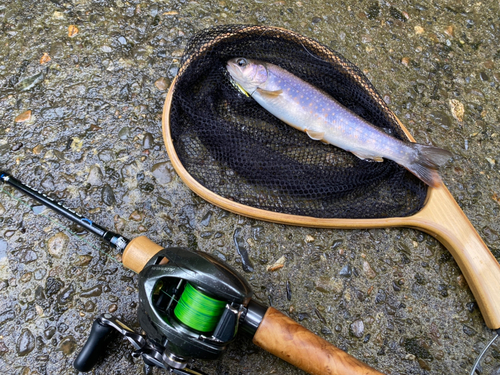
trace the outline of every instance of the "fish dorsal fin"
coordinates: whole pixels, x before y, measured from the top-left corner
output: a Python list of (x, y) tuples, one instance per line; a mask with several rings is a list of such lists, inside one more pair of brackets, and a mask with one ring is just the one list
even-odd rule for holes
[(384, 160), (382, 157), (378, 156), (368, 155), (364, 155), (360, 153), (352, 152), (354, 155), (361, 159), (366, 161), (383, 162)]
[(280, 90), (271, 91), (259, 88), (257, 88), (256, 91), (260, 93), (262, 96), (267, 97), (274, 98), (278, 96), (282, 93), (283, 93), (283, 90), (279, 89)]
[(315, 140), (319, 140), (319, 141), (323, 140), (325, 133), (325, 132), (316, 131), (308, 129), (305, 130), (305, 131), (308, 136), (312, 139)]

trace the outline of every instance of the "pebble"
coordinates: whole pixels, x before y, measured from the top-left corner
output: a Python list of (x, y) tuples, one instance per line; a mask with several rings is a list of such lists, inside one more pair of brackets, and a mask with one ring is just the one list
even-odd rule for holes
[(171, 180), (171, 175), (168, 166), (168, 162), (163, 162), (153, 165), (153, 166), (151, 171), (153, 176), (156, 180), (156, 182), (162, 185), (169, 183)]
[(30, 353), (35, 347), (35, 339), (33, 335), (29, 329), (23, 329), (21, 334), (18, 339), (16, 347), (17, 352), (19, 356), (24, 356)]
[(37, 155), (42, 154), (40, 153), (44, 150), (44, 146), (40, 144), (36, 146), (32, 149), (33, 154)]
[(44, 330), (44, 337), (48, 340), (52, 338), (56, 332), (56, 328), (53, 326), (51, 326)]
[(350, 278), (352, 274), (352, 268), (350, 264), (348, 264), (344, 266), (339, 273), (339, 275), (346, 278)]
[(125, 140), (129, 137), (130, 131), (130, 129), (128, 127), (124, 127), (119, 131), (118, 136), (121, 140)]
[(285, 256), (281, 256), (273, 265), (267, 267), (267, 271), (269, 272), (273, 272), (278, 270), (284, 267), (285, 260), (286, 260)]
[(32, 273), (30, 272), (25, 272), (27, 273), (23, 274), (20, 280), (22, 282), (26, 282), (30, 281), (32, 277)]
[(62, 340), (59, 346), (59, 348), (65, 355), (69, 355), (73, 353), (77, 347), (77, 344), (75, 340), (72, 336), (68, 336)]
[(113, 190), (109, 184), (105, 184), (101, 192), (101, 198), (102, 200), (107, 206), (111, 206), (116, 203), (116, 199)]
[(372, 279), (376, 277), (377, 275), (377, 273), (373, 270), (368, 261), (364, 260), (363, 261), (363, 270), (367, 278)]
[(151, 133), (147, 132), (148, 133), (145, 133), (143, 140), (143, 148), (146, 149), (150, 149), (153, 147), (154, 141), (153, 137)]
[(28, 110), (20, 114), (16, 117), (14, 121), (17, 123), (26, 122), (30, 121), (32, 117), (32, 111), (30, 110)]
[(39, 73), (34, 75), (26, 78), (17, 83), (16, 86), (17, 89), (22, 92), (31, 90), (33, 88), (39, 84), (45, 79), (45, 75), (43, 71)]
[(87, 312), (92, 312), (94, 311), (96, 306), (94, 302), (89, 300), (90, 301), (86, 301), (84, 305), (84, 310)]
[(44, 52), (43, 55), (40, 60), (40, 64), (42, 64), (42, 65), (47, 63), (51, 61), (51, 58), (47, 52)]
[(459, 121), (461, 122), (463, 121), (464, 113), (464, 107), (463, 103), (462, 103), (456, 99), (450, 99), (449, 103), (451, 112), (454, 118)]
[(164, 91), (168, 88), (169, 84), (169, 83), (166, 78), (162, 77), (158, 79), (154, 84), (160, 91)]
[(78, 259), (74, 264), (74, 265), (79, 266), (87, 266), (93, 258), (92, 256), (88, 255), (80, 255), (79, 254)]
[(350, 331), (352, 335), (359, 338), (363, 337), (364, 333), (364, 322), (361, 320), (355, 320), (350, 326)]
[(49, 254), (56, 258), (61, 258), (65, 251), (69, 242), (69, 238), (68, 237), (65, 233), (61, 232), (60, 232), (50, 238), (47, 242), (48, 250)]
[(78, 34), (79, 30), (76, 25), (70, 25), (68, 28), (68, 37), (72, 38)]
[(92, 185), (101, 185), (102, 183), (103, 175), (101, 170), (99, 166), (95, 165), (91, 167), (87, 178), (87, 182)]
[(125, 227), (126, 221), (118, 215), (115, 215), (114, 220), (114, 224), (115, 228), (118, 233), (122, 233)]
[(117, 311), (117, 304), (111, 304), (108, 309), (109, 314), (110, 313), (114, 313), (113, 312)]
[(144, 217), (144, 214), (136, 210), (134, 212), (133, 211), (129, 217), (129, 220), (132, 220), (138, 222), (142, 221)]

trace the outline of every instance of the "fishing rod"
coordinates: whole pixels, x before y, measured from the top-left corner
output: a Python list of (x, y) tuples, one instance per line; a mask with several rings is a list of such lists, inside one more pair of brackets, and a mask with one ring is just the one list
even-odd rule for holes
[(88, 373), (102, 356), (107, 345), (114, 335), (119, 334), (126, 338), (135, 348), (133, 356), (142, 357), (146, 365), (158, 367), (177, 375), (203, 375), (200, 371), (186, 367), (189, 359), (213, 360), (219, 358), (240, 331), (249, 336), (256, 345), (301, 369), (313, 375), (333, 374), (338, 375), (360, 374), (367, 375), (382, 375), (378, 371), (351, 356), (297, 323), (276, 309), (264, 305), (252, 298), (253, 293), (247, 281), (230, 266), (207, 253), (176, 247), (164, 248), (143, 236), (129, 240), (120, 235), (108, 230), (19, 181), (5, 172), (0, 172), (0, 180), (48, 207), (106, 241), (123, 253), (122, 262), (125, 267), (139, 274), (139, 296), (138, 321), (145, 334), (138, 334), (111, 314), (102, 314), (94, 322), (87, 340), (74, 362), (74, 367), (79, 371)]

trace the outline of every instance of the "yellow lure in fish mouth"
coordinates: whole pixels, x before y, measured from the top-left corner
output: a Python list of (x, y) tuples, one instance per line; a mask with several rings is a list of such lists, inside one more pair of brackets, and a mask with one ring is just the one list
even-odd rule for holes
[(232, 85), (240, 91), (245, 95), (248, 97), (250, 97), (250, 96), (244, 88), (232, 79), (231, 80)]

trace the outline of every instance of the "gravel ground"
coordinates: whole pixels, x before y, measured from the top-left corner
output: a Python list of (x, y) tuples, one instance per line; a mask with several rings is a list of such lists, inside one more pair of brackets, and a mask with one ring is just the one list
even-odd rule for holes
[[(60, 200), (104, 226), (114, 228), (130, 239), (143, 234), (163, 246), (176, 245), (210, 252), (240, 270), (250, 282), (259, 300), (273, 305), (314, 332), (381, 371), (393, 374), (467, 374), (478, 352), (493, 335), (486, 325), (455, 261), (445, 248), (430, 236), (411, 229), (333, 230), (292, 227), (261, 222), (225, 212), (194, 195), (173, 171), (161, 138), (161, 113), (168, 86), (178, 70), (179, 59), (188, 39), (201, 29), (219, 24), (241, 23), (280, 26), (318, 40), (358, 64), (418, 142), (438, 145), (454, 152), (454, 158), (442, 170), (443, 180), (496, 257), (500, 257), (499, 237), (500, 85), (500, 13), (498, 1), (473, 2), (456, 0), (378, 2), (374, 1), (312, 2), (290, 1), (115, 1), (99, 0), (5, 1), (0, 2), (0, 166), (14, 176)], [(103, 312), (112, 312), (137, 329), (137, 276), (115, 260), (117, 253), (90, 235), (83, 235), (85, 243), (67, 235), (54, 221), (58, 217), (38, 205), (32, 210), (5, 194), (0, 194), (0, 371), (7, 374), (74, 374), (72, 363), (96, 316)], [(221, 360), (212, 362), (197, 361), (194, 365), (209, 374), (299, 374), (304, 373), (242, 339), (232, 344)], [(143, 374), (142, 362), (131, 357), (129, 344), (116, 341), (94, 374)], [(234, 242), (246, 247), (254, 270), (245, 272)], [(494, 346), (485, 361), (491, 363), (500, 362), (500, 348)], [(271, 273), (266, 268), (285, 255), (284, 267)], [(287, 284), (292, 296), (287, 299)]]

